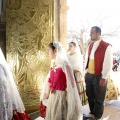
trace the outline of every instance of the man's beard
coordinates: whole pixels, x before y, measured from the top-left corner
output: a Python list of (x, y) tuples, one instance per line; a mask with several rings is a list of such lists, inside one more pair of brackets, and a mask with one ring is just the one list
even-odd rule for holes
[(95, 41), (95, 40), (91, 38), (91, 41)]

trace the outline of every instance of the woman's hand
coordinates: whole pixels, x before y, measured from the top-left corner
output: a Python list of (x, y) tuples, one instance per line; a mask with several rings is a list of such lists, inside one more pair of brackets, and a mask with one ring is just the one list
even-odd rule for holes
[(43, 97), (43, 99), (48, 99), (49, 97), (49, 93), (45, 93)]
[(79, 83), (84, 81), (81, 79), (79, 80), (77, 80), (76, 83)]
[(80, 71), (74, 70), (72, 71), (75, 73), (79, 72)]

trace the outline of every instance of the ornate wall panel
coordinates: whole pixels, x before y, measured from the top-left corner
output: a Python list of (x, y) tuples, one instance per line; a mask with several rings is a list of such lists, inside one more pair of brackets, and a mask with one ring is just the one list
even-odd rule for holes
[(54, 5), (53, 0), (7, 0), (7, 9), (6, 13), (7, 13), (6, 17), (7, 21), (7, 34), (7, 59), (10, 64), (11, 69), (13, 73), (17, 86), (27, 111), (32, 112), (39, 109), (39, 103), (40, 89), (43, 81), (47, 73), (49, 68), (49, 64), (48, 59), (46, 53), (46, 46), (52, 41), (53, 37), (53, 3)]

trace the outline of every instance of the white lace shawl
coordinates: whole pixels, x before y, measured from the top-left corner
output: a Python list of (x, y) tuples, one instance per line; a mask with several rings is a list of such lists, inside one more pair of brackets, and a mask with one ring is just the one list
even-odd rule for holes
[(24, 113), (25, 109), (22, 101), (17, 88), (14, 82), (13, 76), (10, 70), (9, 66), (6, 61), (1, 50), (0, 48), (0, 120), (11, 120), (13, 116), (13, 110), (15, 110), (16, 108), (17, 112), (22, 113)]
[(68, 54), (67, 57), (68, 55), (68, 59), (73, 69), (80, 71), (80, 72), (83, 71), (83, 60), (82, 55), (80, 56), (76, 51), (76, 53), (72, 55)]

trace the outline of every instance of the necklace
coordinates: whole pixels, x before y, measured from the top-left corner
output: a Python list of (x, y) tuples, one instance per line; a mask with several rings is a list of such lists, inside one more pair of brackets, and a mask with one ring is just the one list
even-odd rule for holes
[(55, 62), (55, 60), (52, 64), (52, 68), (56, 73), (56, 66), (57, 66)]

